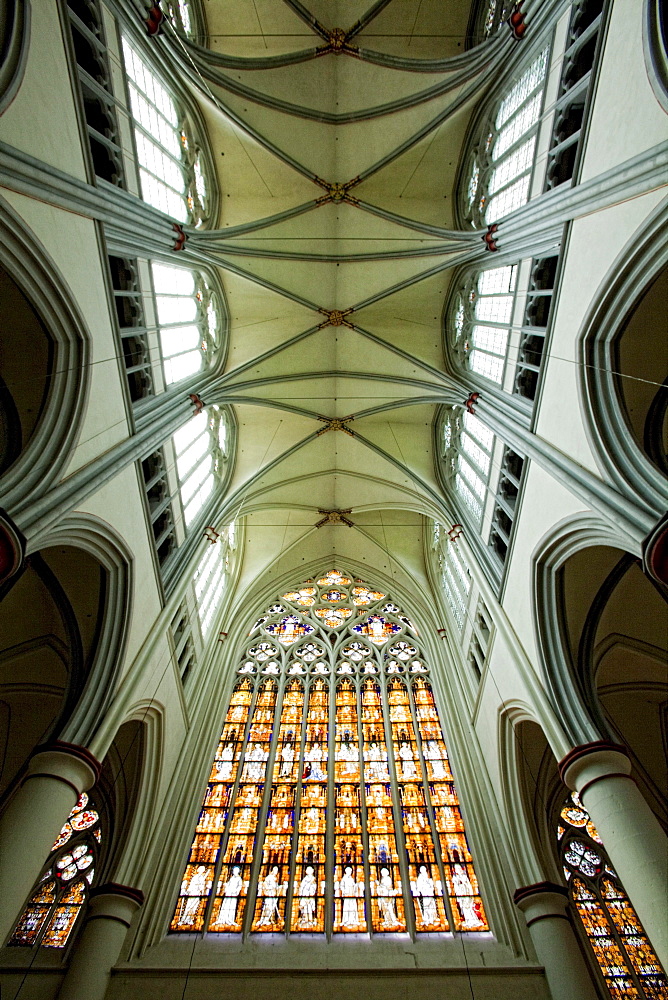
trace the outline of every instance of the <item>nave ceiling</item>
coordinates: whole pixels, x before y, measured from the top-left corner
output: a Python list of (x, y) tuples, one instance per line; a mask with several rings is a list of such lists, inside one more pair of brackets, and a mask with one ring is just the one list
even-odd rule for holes
[[(485, 58), (464, 56), (470, 4), (430, 0), (312, 3), (308, 11), (321, 25), (311, 26), (304, 6), (285, 0), (210, 0), (205, 5), (209, 49), (172, 37), (169, 56), (189, 67), (191, 87), (206, 123), (221, 190), (220, 218), (206, 231), (191, 232), (189, 245), (219, 264), (229, 312), (228, 363), (215, 398), (233, 399), (239, 429), (235, 473), (224, 503), (224, 519), (246, 517), (246, 549), (240, 594), (273, 564), (279, 574), (331, 553), (423, 589), (426, 584), (423, 550), (423, 515), (447, 519), (449, 506), (435, 480), (433, 426), (437, 404), (464, 396), (444, 370), (441, 318), (455, 265), (480, 254), (480, 234), (456, 232), (454, 189), (468, 124), (490, 85), (492, 56), (514, 51), (509, 31), (484, 44)], [(451, 71), (419, 72), (378, 65), (349, 54), (312, 55), (326, 40), (318, 27), (348, 29), (361, 19), (364, 25), (349, 43), (377, 53), (420, 61), (459, 58)], [(349, 510), (354, 526), (314, 526), (327, 510)], [(370, 176), (348, 188), (344, 202), (330, 199), (327, 184), (344, 183), (368, 171)], [(265, 61), (302, 52), (304, 61), (278, 66)], [(333, 430), (321, 418), (351, 418), (345, 429)], [(389, 101), (402, 106), (391, 113), (377, 113)]]

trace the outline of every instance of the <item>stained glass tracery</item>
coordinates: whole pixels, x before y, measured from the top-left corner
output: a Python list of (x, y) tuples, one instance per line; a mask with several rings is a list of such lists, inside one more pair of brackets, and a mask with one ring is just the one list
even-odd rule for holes
[(196, 931), (244, 935), (273, 933), (340, 935), (485, 931), (489, 929), (468, 844), (426, 662), (414, 623), (386, 595), (336, 568), (283, 594), (253, 625), (239, 662), (237, 683), (232, 694), (170, 927), (173, 932)]
[(599, 835), (577, 794), (573, 793), (561, 809), (558, 836), (561, 849), (563, 869), (572, 902), (577, 912), (608, 991), (613, 1000), (659, 1000), (668, 996), (668, 980), (635, 911), (610, 863)]
[(95, 864), (101, 837), (99, 813), (86, 793), (82, 793), (52, 847), (47, 869), (26, 905), (8, 943), (11, 946), (31, 946), (40, 945), (47, 948), (64, 948), (87, 899), (88, 889), (95, 877)]

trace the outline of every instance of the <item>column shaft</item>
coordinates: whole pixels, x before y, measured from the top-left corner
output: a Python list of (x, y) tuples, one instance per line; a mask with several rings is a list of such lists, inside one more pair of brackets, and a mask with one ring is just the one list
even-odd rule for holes
[(27, 773), (22, 783), (10, 800), (0, 819), (0, 943), (11, 933), (24, 903), (46, 860), (59, 832), (76, 802), (80, 793), (93, 785), (99, 773), (99, 766), (92, 756), (81, 748), (60, 744), (55, 748), (40, 752), (31, 759)]
[(541, 884), (518, 890), (515, 894), (515, 903), (524, 913), (531, 938), (539, 961), (543, 966), (553, 1000), (597, 1000), (598, 995), (578, 942), (574, 929), (568, 914), (568, 903), (566, 889), (550, 883)]
[(140, 891), (111, 883), (92, 891), (84, 929), (78, 941), (67, 972), (58, 995), (58, 1000), (104, 1000), (111, 974), (111, 970), (118, 960), (127, 932), (136, 909), (143, 904), (143, 895)]

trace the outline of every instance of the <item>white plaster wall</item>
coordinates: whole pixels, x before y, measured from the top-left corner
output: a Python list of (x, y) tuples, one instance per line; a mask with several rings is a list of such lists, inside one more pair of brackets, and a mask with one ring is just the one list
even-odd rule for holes
[[(585, 181), (646, 149), (668, 140), (668, 119), (655, 96), (647, 76), (642, 47), (642, 20), (645, 5), (638, 0), (614, 0), (612, 7), (589, 125), (580, 180)], [(600, 93), (606, 96), (604, 100), (597, 100)]]
[(53, 0), (33, 0), (29, 51), (24, 77), (13, 101), (0, 119), (0, 140), (21, 150), (81, 180), (86, 180), (84, 160), (57, 5)]
[[(652, 192), (646, 195), (580, 218), (572, 222), (549, 347), (549, 355), (545, 360), (536, 431), (537, 435), (553, 445), (585, 468), (597, 472), (597, 465), (588, 441), (586, 428), (583, 422), (579, 388), (580, 372), (577, 344), (582, 326), (592, 301), (602, 283), (606, 282), (618, 256), (660, 201), (662, 192)], [(628, 158), (635, 151), (627, 149), (623, 158)]]

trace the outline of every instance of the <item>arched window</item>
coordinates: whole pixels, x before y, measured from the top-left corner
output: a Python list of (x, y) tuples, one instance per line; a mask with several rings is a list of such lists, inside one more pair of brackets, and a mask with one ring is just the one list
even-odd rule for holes
[[(133, 258), (110, 255), (109, 262), (117, 317), (131, 400), (135, 403), (179, 381), (193, 377), (215, 362), (223, 343), (223, 310), (220, 295), (210, 277), (201, 271)], [(152, 346), (155, 342), (154, 331), (158, 334), (157, 351)]]
[(87, 901), (89, 888), (93, 884), (101, 840), (100, 818), (94, 803), (84, 792), (74, 807), (53, 846), (43, 874), (24, 909), (8, 944), (12, 946), (40, 946), (57, 949), (65, 947)]
[(212, 495), (216, 479), (221, 477), (227, 456), (227, 438), (228, 428), (225, 410), (212, 406), (193, 417), (178, 431), (173, 435), (172, 441), (174, 450), (181, 505), (186, 531), (199, 514), (207, 499)]
[(617, 875), (612, 866), (596, 829), (577, 794), (573, 793), (562, 808), (557, 833), (564, 875), (568, 884), (569, 894), (610, 995), (615, 1000), (651, 1000), (668, 995), (668, 980)]
[(242, 654), (170, 928), (173, 932), (246, 933), (400, 933), (489, 930), (438, 716), (430, 675), (414, 624), (386, 595), (337, 569), (281, 595), (253, 625)]
[(437, 522), (433, 522), (433, 530), (432, 547), (436, 551), (440, 575), (440, 584), (458, 628), (462, 630), (464, 626), (471, 587), (471, 577), (455, 541), (448, 537), (443, 526)]
[(199, 225), (207, 215), (207, 197), (205, 181), (200, 165), (199, 152), (189, 134), (189, 128), (173, 97), (135, 47), (123, 36), (122, 46), (128, 85), (142, 197), (147, 202), (178, 221)]
[(542, 257), (468, 274), (462, 281), (445, 314), (446, 351), (454, 360), (475, 374), (528, 401), (535, 399), (549, 325), (559, 257), (556, 252)]
[(457, 408), (444, 408), (439, 418), (438, 433), (441, 439), (441, 479), (445, 490), (453, 492), (462, 521), (476, 530), (492, 550), (501, 566), (505, 563), (510, 548), (513, 529), (522, 485), (525, 462), (524, 458), (497, 438), (489, 428), (475, 415)]
[(540, 121), (548, 58), (547, 47), (532, 62), (499, 103), (484, 132), (484, 139), (472, 157), (465, 182), (464, 215), (476, 227), (496, 222), (528, 201), (531, 176), (535, 155), (538, 126)]
[(234, 521), (208, 550), (194, 575), (194, 587), (202, 637), (206, 639), (210, 632), (225, 591), (232, 554), (236, 547), (236, 526)]

